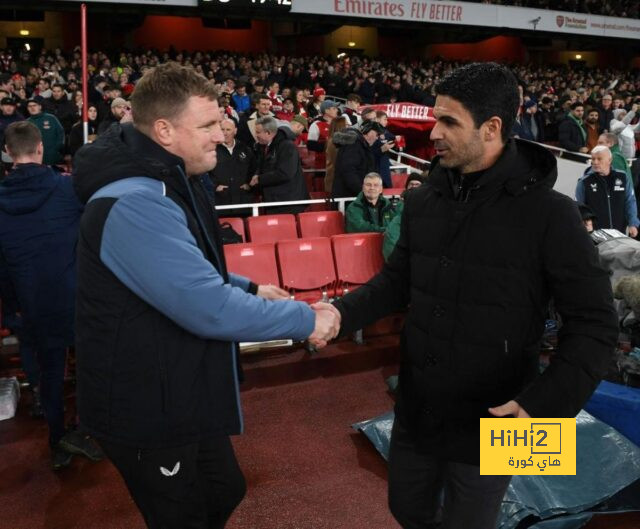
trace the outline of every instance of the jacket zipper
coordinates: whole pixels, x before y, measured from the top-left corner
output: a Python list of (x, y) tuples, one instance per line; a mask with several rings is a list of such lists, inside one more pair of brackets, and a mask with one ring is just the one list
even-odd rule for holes
[(603, 184), (604, 189), (607, 196), (607, 203), (609, 222), (609, 228), (612, 229), (614, 228), (613, 225), (611, 209), (610, 200), (611, 198), (608, 185), (606, 181), (600, 175), (596, 175), (597, 177)]

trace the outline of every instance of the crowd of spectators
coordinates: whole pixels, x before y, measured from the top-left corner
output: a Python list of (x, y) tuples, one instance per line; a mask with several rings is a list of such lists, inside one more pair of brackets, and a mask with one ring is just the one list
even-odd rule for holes
[[(289, 57), (270, 54), (249, 55), (225, 52), (137, 51), (112, 54), (99, 51), (89, 54), (89, 84), (90, 139), (103, 132), (113, 123), (131, 119), (127, 100), (137, 81), (149, 67), (171, 60), (189, 65), (216, 82), (225, 113), (238, 123), (238, 138), (252, 145), (255, 141), (255, 119), (269, 115), (294, 123), (296, 117), (303, 128), (310, 128), (309, 149), (317, 151), (323, 167), (326, 138), (335, 107), (326, 100), (332, 96), (349, 100), (338, 111), (348, 116), (352, 125), (356, 122), (355, 109), (374, 103), (411, 102), (431, 106), (435, 103), (433, 88), (442, 76), (460, 64), (440, 59), (391, 61), (364, 57)], [(522, 91), (522, 110), (513, 135), (545, 142), (557, 142), (567, 149), (586, 153), (596, 145), (598, 135), (604, 132), (616, 132), (627, 157), (635, 156), (634, 134), (638, 118), (635, 111), (640, 100), (640, 77), (636, 71), (558, 66), (513, 65), (512, 69), (519, 81)], [(0, 51), (0, 141), (5, 127), (13, 121), (27, 118), (39, 127), (44, 137), (47, 163), (60, 163), (64, 154), (69, 160), (82, 143), (80, 115), (83, 102), (79, 82), (81, 74), (80, 51), (76, 48), (67, 54), (60, 49), (44, 50), (33, 56), (25, 51), (15, 54), (8, 50)], [(597, 112), (597, 130), (587, 121), (591, 111)]]
[(581, 13), (627, 18), (640, 18), (640, 7), (636, 1), (630, 0), (519, 0), (465, 0), (468, 1), (476, 1), (487, 4), (493, 4), (541, 9), (546, 9), (570, 12)]

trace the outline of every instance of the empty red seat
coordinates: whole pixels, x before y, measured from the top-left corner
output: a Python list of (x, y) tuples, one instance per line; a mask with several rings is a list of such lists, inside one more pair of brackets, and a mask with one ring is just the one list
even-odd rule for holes
[(241, 243), (239, 244), (228, 244), (224, 246), (225, 257), (228, 271), (240, 275), (247, 277), (257, 285), (266, 284), (280, 285), (274, 243)]
[(283, 288), (287, 289), (294, 295), (297, 300), (313, 303), (321, 300), (324, 291), (329, 298), (335, 295), (336, 277), (330, 239), (325, 237), (319, 237), (277, 242), (276, 247)]
[(219, 224), (221, 225), (225, 223), (229, 223), (235, 232), (242, 236), (242, 241), (246, 243), (246, 237), (244, 223), (244, 219), (239, 217), (224, 217), (219, 219)]
[(268, 215), (256, 216), (247, 218), (248, 237), (251, 242), (276, 242), (281, 240), (294, 239), (298, 238), (295, 216), (291, 214), (284, 214), (280, 215)]
[(300, 230), (300, 235), (302, 238), (315, 237), (330, 237), (330, 236), (344, 233), (344, 215), (339, 211), (324, 211), (322, 212), (306, 212), (298, 214), (298, 223)]
[(386, 196), (392, 196), (397, 195), (397, 196), (401, 195), (404, 191), (405, 190), (402, 186), (402, 188), (398, 188), (394, 187), (395, 188), (387, 188), (383, 189), (383, 195)]
[(338, 282), (341, 292), (346, 288), (352, 290), (365, 283), (382, 269), (384, 262), (382, 251), (383, 233), (353, 233), (353, 234), (334, 235), (331, 239), (335, 261)]
[(391, 179), (393, 188), (400, 188), (404, 189), (409, 175), (405, 172), (391, 172)]

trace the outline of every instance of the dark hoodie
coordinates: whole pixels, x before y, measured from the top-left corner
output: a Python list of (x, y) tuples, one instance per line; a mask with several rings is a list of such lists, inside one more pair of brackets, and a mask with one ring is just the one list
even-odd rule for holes
[(76, 154), (74, 180), (80, 199), (87, 203), (81, 223), (78, 249), (77, 341), (78, 407), (81, 423), (98, 438), (133, 447), (177, 446), (196, 442), (206, 436), (236, 434), (242, 430), (235, 341), (259, 341), (290, 337), (303, 340), (313, 332), (315, 317), (307, 304), (291, 301), (268, 301), (252, 294), (256, 287), (246, 279), (227, 272), (216, 215), (199, 178), (186, 178), (183, 160), (172, 154), (130, 125), (115, 124), (94, 142), (81, 148)]
[(350, 127), (334, 134), (331, 140), (338, 149), (335, 165), (335, 175), (333, 183), (332, 194), (335, 198), (344, 197), (355, 197), (361, 192), (364, 176), (368, 173), (376, 170), (375, 159), (372, 149), (366, 141), (363, 135), (357, 127)]
[[(402, 354), (396, 416), (425, 452), (436, 454), (448, 460), (478, 465), (479, 461), (479, 418), (489, 416), (488, 408), (515, 400), (533, 417), (574, 417), (595, 389), (608, 366), (617, 340), (617, 324), (608, 272), (600, 265), (597, 253), (584, 227), (574, 201), (552, 189), (557, 176), (556, 159), (545, 149), (533, 143), (509, 140), (500, 159), (473, 182), (465, 193), (454, 193), (460, 176), (434, 159), (428, 183), (406, 195), (399, 239), (382, 272), (364, 286), (334, 303), (342, 315), (342, 334), (362, 327), (389, 313), (409, 307), (402, 339)], [(544, 374), (538, 376), (538, 356), (550, 296), (564, 321), (557, 352)]]
[(63, 348), (73, 343), (73, 318), (75, 299), (76, 259), (75, 249), (77, 240), (78, 226), (82, 208), (73, 191), (71, 179), (43, 164), (19, 164), (0, 184), (0, 266), (4, 266), (16, 292), (23, 319), (24, 339), (33, 340), (36, 349)]

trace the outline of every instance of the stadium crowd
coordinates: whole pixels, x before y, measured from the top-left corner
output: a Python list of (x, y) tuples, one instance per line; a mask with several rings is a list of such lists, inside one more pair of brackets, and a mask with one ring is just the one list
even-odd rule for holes
[[(215, 80), (226, 114), (239, 122), (239, 137), (249, 140), (244, 120), (254, 112), (260, 95), (267, 96), (269, 108), (259, 113), (290, 121), (298, 114), (305, 128), (315, 120), (323, 121), (321, 106), (327, 96), (351, 100), (338, 111), (353, 116), (358, 107), (376, 103), (411, 102), (431, 106), (435, 103), (434, 86), (445, 75), (460, 64), (439, 59), (394, 61), (375, 58), (290, 57), (264, 54), (253, 56), (223, 52), (159, 52), (148, 50), (110, 55), (102, 51), (93, 52), (89, 58), (90, 83), (89, 100), (90, 119), (89, 128), (91, 140), (115, 121), (130, 119), (127, 100), (139, 78), (150, 67), (169, 60), (192, 66), (207, 77)], [(519, 80), (523, 98), (521, 114), (513, 135), (545, 142), (557, 142), (568, 150), (588, 152), (597, 142), (591, 137), (587, 121), (592, 110), (598, 113), (597, 133), (613, 132), (626, 139), (627, 157), (634, 157), (629, 135), (638, 120), (635, 111), (640, 99), (640, 79), (637, 72), (594, 68), (572, 69), (566, 66), (512, 65), (512, 71)], [(64, 155), (73, 155), (82, 143), (82, 131), (79, 121), (83, 102), (80, 87), (80, 52), (77, 48), (66, 54), (61, 49), (45, 50), (34, 56), (25, 51), (15, 55), (9, 50), (0, 51), (0, 96), (2, 111), (0, 118), (0, 142), (4, 128), (13, 121), (28, 118), (38, 125), (45, 139), (45, 162), (61, 164)], [(321, 150), (325, 145), (317, 143), (318, 128), (311, 126), (310, 150)], [(574, 141), (568, 136), (583, 136), (573, 125), (585, 132), (585, 141)], [(582, 103), (582, 115), (578, 115), (571, 106)]]

